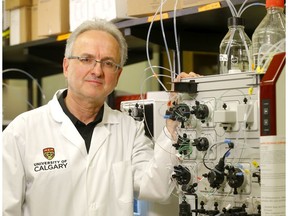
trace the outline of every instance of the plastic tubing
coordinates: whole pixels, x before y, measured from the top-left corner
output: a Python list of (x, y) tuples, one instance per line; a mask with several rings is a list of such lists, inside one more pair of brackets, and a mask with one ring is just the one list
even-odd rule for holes
[(234, 164), (239, 164), (240, 160), (242, 157), (243, 151), (246, 149), (254, 150), (258, 148), (252, 147), (247, 146), (245, 147), (243, 146), (248, 144), (244, 141), (244, 142), (237, 141), (236, 140), (235, 145), (240, 144), (238, 145), (242, 144), (242, 147), (235, 147), (235, 152), (239, 150), (241, 151), (240, 155), (238, 159), (238, 162), (236, 162), (235, 157), (231, 163)]
[(251, 112), (253, 107), (253, 104), (251, 104), (251, 106), (248, 110), (249, 105), (247, 104), (246, 103), (244, 115), (244, 120), (242, 124), (242, 129), (244, 138), (244, 142), (243, 143), (238, 141), (239, 139), (240, 132), (237, 134), (235, 144), (238, 143), (242, 143), (243, 147), (241, 150), (241, 151), (238, 162), (238, 164), (241, 158), (243, 153), (244, 145), (247, 145), (247, 140), (246, 127), (247, 119)]
[(265, 8), (265, 4), (263, 3), (254, 3), (250, 4), (245, 7), (241, 10), (239, 10), (238, 15), (239, 13), (239, 17), (243, 15), (241, 14), (247, 9), (252, 6), (264, 6)]
[(152, 78), (156, 78), (158, 81), (158, 76), (165, 77), (171, 78), (169, 77), (171, 76), (160, 74), (156, 75), (158, 74), (154, 75), (152, 75), (146, 78), (143, 82), (140, 89), (141, 95), (143, 94), (143, 88), (144, 84), (148, 79)]
[[(24, 100), (28, 105), (30, 108), (34, 109), (35, 108), (28, 100)], [(2, 83), (2, 85), (8, 88), (13, 88), (13, 86), (11, 86), (5, 83)]]
[[(240, 36), (244, 44), (246, 52), (247, 52), (248, 60), (249, 64), (249, 68), (252, 68), (252, 62), (251, 57), (249, 51), (249, 49), (246, 42), (244, 34), (241, 29), (240, 31), (239, 29), (240, 35)], [(227, 46), (226, 45), (225, 54), (229, 55), (231, 45), (233, 37), (234, 37), (236, 30), (237, 29), (232, 29), (231, 32), (231, 34), (229, 38), (229, 42)]]
[[(271, 61), (265, 61), (264, 66), (263, 64), (263, 68), (266, 68), (267, 66), (270, 62)], [(278, 52), (276, 52), (272, 55), (274, 55)], [(279, 51), (280, 51), (280, 50), (279, 49)]]
[[(146, 81), (151, 78), (156, 78), (158, 82), (163, 85), (163, 84), (158, 78), (158, 76), (166, 77), (171, 78), (167, 75), (164, 75), (153, 73), (154, 74), (148, 77), (143, 81), (141, 86), (140, 89), (140, 99), (143, 100), (143, 88)], [(158, 67), (169, 70), (169, 69), (159, 66), (152, 66), (145, 68), (144, 72), (145, 71), (154, 67)], [(148, 131), (151, 136), (153, 143), (155, 143), (155, 139), (152, 135), (151, 131), (150, 131), (148, 127)], [(143, 114), (144, 116), (144, 120), (147, 124), (146, 115), (145, 117), (145, 112)]]
[[(283, 52), (283, 49), (280, 49), (282, 48), (280, 47), (285, 45), (285, 38), (282, 39), (276, 43), (272, 45), (273, 46), (269, 48), (266, 53), (266, 57), (268, 54), (268, 58), (270, 53), (270, 56), (272, 53), (272, 56), (279, 52)], [(265, 61), (265, 64), (264, 62), (263, 68), (266, 68), (267, 64), (271, 61)], [(262, 61), (265, 59), (261, 59)], [(265, 56), (261, 57), (264, 58), (264, 57)]]
[[(244, 134), (244, 142), (240, 142), (239, 140), (239, 136), (238, 135), (241, 133), (239, 132), (237, 136), (235, 141), (235, 145), (238, 144), (242, 143), (240, 144), (242, 144), (241, 152), (237, 163), (239, 163), (240, 159), (242, 158), (243, 150), (245, 149), (244, 146), (245, 145), (247, 145), (247, 137), (245, 128), (246, 124), (246, 123), (243, 122), (242, 124), (242, 128), (241, 128)], [(234, 154), (233, 163), (236, 163), (234, 162), (236, 158), (235, 159), (235, 155)], [(235, 153), (237, 148), (238, 149), (239, 148), (235, 147)]]
[(244, 122), (246, 125), (247, 121), (247, 120), (252, 110), (253, 106), (253, 105), (252, 103), (250, 108), (248, 108), (249, 106), (249, 104), (246, 104), (246, 106), (244, 116)]
[[(249, 104), (246, 104), (244, 116), (243, 127), (242, 125), (243, 129), (243, 134), (244, 142), (242, 144), (242, 147), (238, 162), (238, 164), (241, 158), (242, 158), (243, 150), (245, 149), (244, 146), (245, 144), (247, 147), (247, 139), (246, 126), (247, 120), (250, 114), (253, 109), (253, 105), (252, 103), (249, 109)], [(238, 140), (238, 135), (237, 137), (237, 138), (236, 142), (238, 143), (242, 143), (240, 142)]]
[(169, 71), (172, 75), (175, 75), (175, 72), (174, 72), (169, 69), (162, 66), (157, 66), (159, 65), (155, 66), (156, 65), (148, 67), (147, 67), (143, 70), (146, 71), (149, 69), (154, 68), (158, 68)]
[(163, 3), (168, 0), (162, 1), (161, 0), (161, 4), (155, 13), (150, 24), (147, 34), (146, 45), (146, 50), (147, 60), (152, 72), (155, 76), (158, 81), (161, 85), (165, 91), (167, 91), (166, 87), (163, 84), (159, 79), (157, 75), (153, 69), (152, 65), (151, 64), (149, 53), (149, 41), (152, 27), (157, 14), (158, 14), (158, 12), (163, 5)]
[(240, 8), (237, 13), (237, 16), (240, 17), (240, 14), (244, 6), (247, 2), (249, 0), (245, 0), (242, 4)]
[(252, 60), (250, 54), (249, 49), (246, 42), (244, 34), (241, 28), (240, 32), (240, 36), (244, 44), (246, 52), (247, 52), (248, 61), (249, 65), (249, 70), (252, 69)]
[[(177, 32), (176, 17), (177, 8), (178, 0), (176, 0), (175, 4), (174, 5), (174, 14), (173, 18), (174, 30), (175, 43), (176, 47), (176, 53), (177, 61), (178, 69), (178, 73), (182, 72), (181, 71), (180, 53), (179, 48), (178, 40), (177, 36)], [(173, 77), (171, 73), (171, 78)], [(172, 79), (171, 81), (173, 81)]]
[[(247, 139), (246, 128), (247, 120), (250, 114), (253, 109), (253, 105), (252, 103), (250, 107), (249, 108), (249, 104), (246, 104), (244, 116), (243, 126), (244, 128), (243, 127), (244, 137), (244, 143), (247, 144)], [(242, 156), (242, 151), (241, 154)]]
[(37, 86), (41, 93), (43, 99), (45, 99), (45, 93), (44, 95), (43, 90), (38, 81), (31, 75), (27, 72), (21, 69), (13, 68), (9, 68), (11, 69), (6, 69), (2, 71), (2, 73), (13, 72), (11, 71), (19, 72), (24, 74), (34, 81), (36, 82)]
[[(285, 39), (283, 39), (274, 44), (270, 46), (268, 50), (265, 52), (260, 60), (261, 63), (265, 58), (265, 57), (269, 56), (270, 52), (274, 50), (272, 49), (276, 49), (284, 40), (285, 42)], [(258, 56), (259, 59), (260, 57), (261, 52), (262, 54), (262, 49), (264, 49), (264, 48), (263, 44), (259, 49)], [(266, 45), (265, 43), (264, 45)], [(258, 66), (260, 66), (259, 64)]]
[(234, 18), (237, 14), (237, 12), (233, 4), (230, 0), (226, 0), (228, 6), (231, 12), (232, 16), (234, 16)]
[(229, 55), (230, 51), (231, 43), (232, 45), (232, 40), (234, 36), (236, 30), (234, 29), (232, 29), (231, 32), (231, 34), (229, 38), (229, 42), (226, 47), (225, 50), (224, 54)]
[(184, 156), (182, 157), (189, 156), (193, 153), (193, 150), (191, 146), (190, 147), (190, 143), (189, 146), (183, 146), (178, 149), (179, 154), (180, 152), (185, 150), (189, 150), (189, 151), (186, 155), (182, 155)]
[[(151, 69), (153, 68), (159, 68), (169, 71), (173, 74), (175, 73), (167, 68), (160, 66), (152, 66), (152, 65), (148, 67), (143, 70), (146, 71), (149, 69), (153, 70)], [(163, 85), (163, 89), (165, 87), (163, 83), (160, 79), (157, 79), (157, 80), (161, 85), (162, 87)], [(155, 76), (162, 76), (159, 74), (157, 74), (152, 71), (152, 74)], [(167, 77), (171, 79), (172, 79), (170, 76), (166, 75), (164, 76)]]
[(224, 97), (224, 94), (225, 96), (228, 92), (233, 91), (237, 91), (243, 95), (244, 98), (245, 96), (244, 92), (243, 92), (239, 89), (230, 89), (222, 93), (222, 95), (221, 94), (219, 98), (216, 99), (222, 101), (222, 97)]
[(161, 0), (160, 11), (160, 18), (161, 30), (162, 34), (165, 47), (167, 55), (169, 66), (169, 67), (172, 72), (172, 66), (171, 59), (168, 46), (167, 43), (165, 31), (163, 23), (162, 11), (164, 3), (168, 0)]
[[(279, 46), (283, 43), (285, 42), (285, 38), (281, 40), (274, 44), (265, 52), (260, 60), (259, 62), (258, 60), (258, 65), (257, 65), (256, 69), (259, 65), (260, 67), (259, 63), (263, 61), (265, 58), (269, 57), (269, 56), (273, 50), (274, 49), (276, 50), (277, 48), (279, 52), (280, 51), (282, 50), (278, 49), (278, 45)], [(258, 53), (258, 59), (260, 58), (260, 54), (263, 48), (263, 46), (261, 46)], [(265, 68), (267, 65), (269, 61), (266, 60), (262, 68)], [(274, 52), (273, 55), (275, 54)]]
[[(224, 54), (228, 55), (228, 54), (230, 51), (230, 49), (232, 41), (233, 36), (234, 38), (235, 30), (232, 30), (232, 34), (230, 35), (229, 42), (226, 47), (224, 53)], [(228, 62), (227, 60), (226, 64), (224, 64), (225, 67)]]
[[(141, 99), (143, 99), (143, 88), (144, 84), (147, 80), (151, 78), (155, 78), (155, 76), (157, 76), (170, 77), (167, 75), (152, 75), (148, 77), (143, 81), (143, 82), (141, 86), (140, 91)], [(157, 143), (155, 141), (155, 139), (152, 135), (151, 131), (150, 131), (148, 127), (149, 133), (151, 136), (153, 143)], [(144, 117), (144, 120), (147, 124), (146, 115), (145, 117), (145, 112), (143, 113)]]
[[(219, 145), (226, 144), (225, 140), (221, 140), (223, 141), (219, 141), (215, 143), (212, 145), (210, 145), (206, 152), (203, 156), (203, 162), (204, 162), (206, 155), (209, 154), (209, 153), (214, 146)], [(209, 163), (209, 159), (208, 157), (208, 161)], [(207, 168), (206, 165), (205, 167)], [(209, 170), (211, 170), (210, 168)]]

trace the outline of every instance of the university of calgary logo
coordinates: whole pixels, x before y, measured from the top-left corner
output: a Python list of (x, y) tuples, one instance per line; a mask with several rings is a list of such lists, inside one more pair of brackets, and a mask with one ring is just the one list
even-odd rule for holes
[(43, 149), (43, 154), (46, 159), (51, 160), (53, 159), (55, 155), (55, 151), (54, 148), (50, 147)]

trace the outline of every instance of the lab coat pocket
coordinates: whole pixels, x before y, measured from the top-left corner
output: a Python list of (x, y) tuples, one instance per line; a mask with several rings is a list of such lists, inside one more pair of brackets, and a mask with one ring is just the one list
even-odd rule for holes
[(113, 164), (113, 165), (114, 187), (115, 185), (114, 191), (115, 189), (116, 196), (119, 200), (120, 201), (126, 203), (130, 202), (129, 203), (133, 202), (133, 188), (132, 171), (131, 162), (129, 161), (123, 161)]

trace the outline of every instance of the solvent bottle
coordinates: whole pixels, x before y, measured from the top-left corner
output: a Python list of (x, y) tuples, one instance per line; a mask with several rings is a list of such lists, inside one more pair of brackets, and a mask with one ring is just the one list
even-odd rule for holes
[(286, 35), (285, 33), (286, 29), (285, 28), (286, 22), (284, 12), (284, 0), (266, 0), (266, 5), (267, 13), (258, 26), (255, 30), (252, 36), (252, 44), (253, 66), (253, 70), (261, 73), (265, 73), (267, 69), (272, 58), (276, 53), (285, 52), (285, 39)]
[(240, 17), (229, 17), (228, 20), (228, 32), (222, 40), (219, 49), (219, 74), (236, 73), (249, 71), (249, 65), (252, 64), (252, 60), (250, 56), (251, 42), (250, 38), (247, 35), (244, 30), (244, 19)]

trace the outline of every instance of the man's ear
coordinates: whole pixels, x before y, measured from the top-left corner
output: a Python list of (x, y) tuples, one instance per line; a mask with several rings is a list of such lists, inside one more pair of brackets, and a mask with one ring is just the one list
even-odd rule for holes
[(67, 78), (68, 74), (68, 72), (69, 60), (68, 59), (64, 57), (62, 65), (63, 69), (63, 73), (66, 78)]
[(121, 69), (118, 69), (118, 72), (116, 85), (117, 85), (121, 74), (123, 70), (123, 68), (119, 68)]

